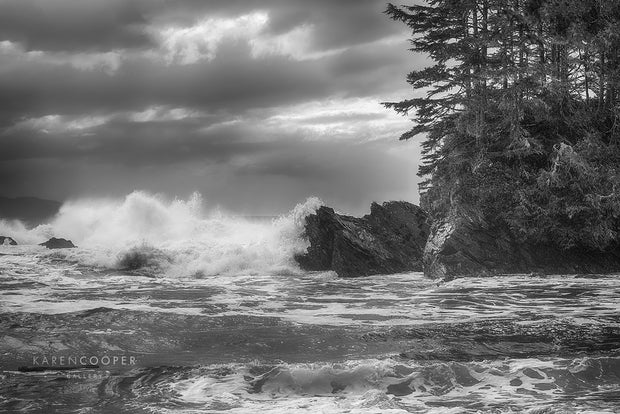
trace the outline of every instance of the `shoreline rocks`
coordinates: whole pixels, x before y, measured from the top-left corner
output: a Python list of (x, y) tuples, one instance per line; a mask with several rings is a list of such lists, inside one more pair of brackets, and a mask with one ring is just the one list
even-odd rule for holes
[(510, 273), (519, 273), (525, 271), (532, 261), (522, 249), (509, 235), (504, 229), (488, 226), (468, 217), (453, 215), (445, 220), (434, 224), (425, 247), (423, 262), (425, 276), (432, 278), (448, 280), (461, 276), (474, 275), (478, 276), (504, 273), (510, 269)]
[(450, 280), (460, 277), (476, 277), (518, 273), (543, 275), (548, 274), (587, 274), (620, 272), (620, 243), (605, 251), (591, 251), (580, 249), (562, 250), (551, 245), (521, 243), (514, 239), (507, 227), (487, 224), (474, 217), (463, 214), (454, 214), (431, 225), (429, 216), (419, 207), (406, 202), (391, 201), (382, 204), (372, 203), (370, 214), (360, 218), (337, 214), (330, 207), (322, 206), (313, 214), (306, 217), (304, 237), (310, 242), (306, 253), (294, 257), (303, 270), (320, 271), (334, 270), (340, 277), (351, 277), (417, 271), (423, 271), (427, 278)]
[(380, 204), (372, 203), (370, 214), (360, 218), (337, 214), (331, 208), (324, 206), (320, 207), (315, 214), (306, 217), (305, 236), (310, 243), (307, 253), (294, 257), (304, 270), (326, 271), (332, 270), (342, 277), (352, 277), (422, 270), (422, 253), (429, 231), (428, 216), (423, 210), (410, 203), (393, 201)]
[(620, 246), (603, 251), (589, 251), (581, 249), (562, 250), (556, 247), (542, 244), (527, 244), (519, 243), (512, 238), (507, 228), (486, 225), (468, 217), (452, 215), (441, 222), (434, 224), (425, 248), (423, 261), (425, 276), (437, 279), (450, 280), (457, 277), (482, 276), (515, 273), (552, 274), (607, 273), (620, 271)]
[(0, 236), (0, 245), (18, 245), (18, 244), (13, 238), (6, 236)]
[(43, 246), (49, 249), (75, 248), (77, 247), (69, 240), (61, 238), (57, 238), (53, 237), (52, 238), (45, 242), (38, 245)]

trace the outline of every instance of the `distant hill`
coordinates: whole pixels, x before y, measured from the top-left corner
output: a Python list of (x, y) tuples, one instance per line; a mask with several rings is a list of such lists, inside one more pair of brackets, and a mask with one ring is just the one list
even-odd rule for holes
[(41, 224), (45, 222), (59, 211), (61, 203), (56, 201), (41, 199), (33, 197), (24, 197), (12, 198), (0, 197), (0, 219), (18, 219), (31, 226)]

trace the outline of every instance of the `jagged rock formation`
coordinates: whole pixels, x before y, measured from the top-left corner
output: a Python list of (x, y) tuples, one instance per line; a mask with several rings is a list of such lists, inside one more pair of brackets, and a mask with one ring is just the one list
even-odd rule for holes
[(15, 245), (19, 244), (12, 238), (7, 236), (0, 236), (0, 245)]
[(352, 277), (376, 274), (384, 274), (422, 270), (422, 254), (429, 230), (428, 218), (425, 212), (411, 203), (393, 201), (381, 204), (373, 203), (371, 207), (371, 213), (361, 218), (336, 214), (332, 208), (321, 206), (316, 213), (306, 218), (305, 235), (310, 243), (306, 254), (294, 257), (304, 270), (333, 270), (341, 277)]
[(38, 244), (49, 249), (73, 248), (77, 247), (69, 240), (61, 238), (57, 238), (53, 237), (47, 241), (43, 243)]
[(562, 274), (620, 272), (620, 244), (605, 251), (594, 251), (575, 248), (567, 251), (549, 245), (520, 243), (512, 237), (508, 228), (489, 224), (463, 214), (454, 214), (433, 224), (429, 229), (430, 219), (422, 209), (410, 203), (393, 201), (380, 205), (373, 202), (370, 214), (360, 218), (336, 214), (333, 209), (323, 206), (306, 218), (305, 236), (310, 243), (307, 253), (294, 257), (304, 270), (334, 270), (339, 276), (349, 277), (423, 270), (427, 277), (448, 280), (458, 277), (481, 276), (515, 273)]

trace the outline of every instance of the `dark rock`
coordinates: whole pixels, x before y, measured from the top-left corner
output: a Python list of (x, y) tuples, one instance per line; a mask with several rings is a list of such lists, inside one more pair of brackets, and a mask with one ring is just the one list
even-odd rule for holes
[(455, 277), (466, 275), (483, 275), (496, 272), (505, 268), (519, 268), (519, 255), (515, 252), (518, 248), (507, 233), (497, 228), (489, 228), (485, 225), (465, 216), (451, 216), (433, 226), (424, 251), (424, 271), (426, 276), (449, 280)]
[(427, 277), (449, 280), (456, 277), (471, 276), (482, 276), (513, 273), (545, 274), (604, 273), (620, 271), (620, 250), (617, 246), (604, 252), (575, 249), (565, 251), (553, 246), (538, 244), (525, 244), (517, 242), (510, 234), (508, 227), (492, 226), (465, 215), (453, 215), (433, 225), (424, 252), (424, 272)]
[(15, 245), (19, 244), (12, 238), (7, 236), (0, 236), (0, 245)]
[(77, 247), (69, 240), (61, 238), (57, 238), (53, 237), (52, 238), (47, 241), (48, 242), (41, 243), (38, 245), (44, 246), (49, 249), (73, 248)]
[(132, 248), (118, 256), (118, 268), (126, 270), (135, 270), (146, 267), (158, 267), (165, 262), (170, 262), (170, 260), (162, 251), (146, 246), (138, 246)]
[(422, 270), (422, 253), (429, 232), (428, 217), (420, 208), (410, 203), (393, 201), (382, 204), (372, 203), (370, 214), (360, 218), (336, 214), (333, 209), (323, 206), (319, 208), (315, 214), (306, 217), (305, 236), (311, 244), (305, 254), (294, 257), (304, 270), (333, 270), (341, 277), (352, 277), (376, 274), (384, 274)]

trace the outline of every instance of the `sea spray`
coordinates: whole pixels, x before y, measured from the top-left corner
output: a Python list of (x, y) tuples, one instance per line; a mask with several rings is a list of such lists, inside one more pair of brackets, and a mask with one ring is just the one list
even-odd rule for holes
[(48, 239), (43, 240), (45, 234), (42, 227), (36, 231), (29, 230), (23, 223), (18, 220), (8, 220), (0, 218), (0, 235), (10, 237), (20, 244), (35, 244), (46, 240)]
[(0, 231), (14, 235), (21, 244), (36, 244), (52, 236), (69, 238), (80, 248), (74, 251), (62, 251), (53, 254), (85, 265), (130, 270), (145, 268), (168, 275), (183, 276), (206, 276), (228, 274), (288, 273), (298, 271), (293, 259), (294, 254), (302, 252), (308, 247), (302, 237), (305, 216), (314, 212), (321, 204), (320, 200), (313, 197), (298, 205), (288, 214), (272, 220), (261, 220), (235, 216), (218, 211), (203, 213), (201, 194), (195, 193), (187, 200), (166, 201), (161, 197), (137, 190), (120, 200), (78, 200), (65, 203), (51, 222), (29, 230), (18, 222), (0, 222)]

